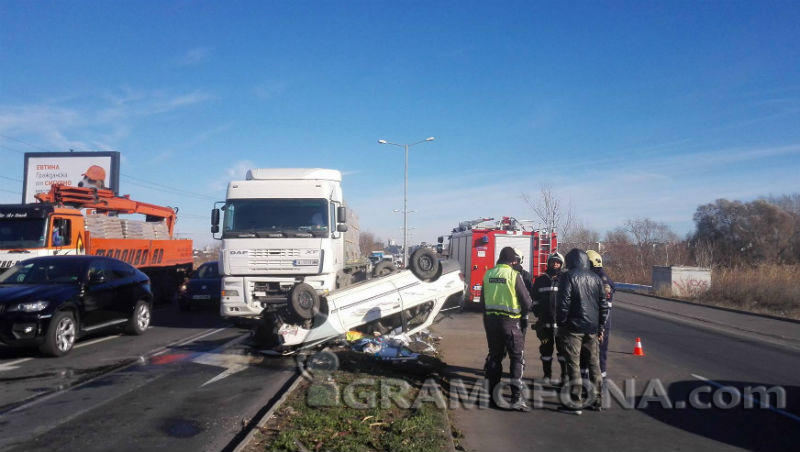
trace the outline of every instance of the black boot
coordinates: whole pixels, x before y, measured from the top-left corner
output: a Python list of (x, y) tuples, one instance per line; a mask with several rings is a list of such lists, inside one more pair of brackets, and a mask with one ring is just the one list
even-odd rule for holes
[(547, 385), (551, 384), (552, 368), (552, 361), (550, 360), (542, 360), (542, 364), (544, 376), (544, 384)]

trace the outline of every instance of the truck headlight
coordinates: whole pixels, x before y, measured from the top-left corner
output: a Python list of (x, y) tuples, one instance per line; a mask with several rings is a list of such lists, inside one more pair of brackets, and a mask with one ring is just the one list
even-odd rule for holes
[(11, 306), (9, 309), (10, 312), (16, 311), (29, 313), (34, 312), (38, 312), (44, 310), (48, 306), (49, 302), (47, 301), (36, 301), (32, 302), (21, 303)]
[(221, 291), (221, 296), (224, 297), (238, 297), (239, 295), (238, 290), (237, 290), (226, 289)]

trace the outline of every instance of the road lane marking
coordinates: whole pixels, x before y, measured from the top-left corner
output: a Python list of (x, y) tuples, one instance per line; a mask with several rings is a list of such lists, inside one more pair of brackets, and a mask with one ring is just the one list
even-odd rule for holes
[(29, 358), (24, 358), (9, 362), (0, 364), (0, 372), (5, 371), (14, 370), (12, 369), (20, 368), (14, 364), (18, 364), (35, 359), (32, 357), (27, 357)]
[(229, 376), (247, 369), (251, 364), (263, 362), (265, 357), (261, 356), (222, 354), (219, 352), (239, 343), (248, 338), (251, 334), (247, 333), (237, 337), (215, 349), (201, 354), (192, 360), (192, 362), (224, 368), (224, 371), (201, 385), (202, 387), (225, 378)]
[[(735, 390), (739, 396), (752, 402), (752, 403), (761, 405), (763, 401), (758, 401), (749, 396), (744, 395), (736, 388), (732, 386), (726, 386), (702, 376), (695, 374), (689, 374), (693, 377), (712, 385), (719, 389), (728, 388)], [(798, 416), (772, 406), (768, 401), (763, 402), (769, 410), (770, 410), (784, 416), (797, 422), (800, 422), (800, 416)]]
[[(0, 416), (19, 412), (54, 398), (68, 391), (85, 386), (95, 381), (135, 365), (145, 363), (148, 357), (156, 356), (164, 353), (172, 347), (183, 345), (219, 332), (225, 330), (226, 328), (211, 330), (205, 330), (187, 339), (183, 339), (159, 349), (152, 350), (136, 358), (123, 363), (119, 366), (107, 372), (103, 372), (75, 385), (61, 385), (50, 392), (46, 392), (32, 396), (28, 399), (24, 400), (17, 406), (7, 411), (0, 413)], [(33, 356), (5, 364), (12, 364), (33, 359)], [(243, 336), (248, 336), (249, 333)]]
[(193, 336), (186, 339), (169, 345), (165, 347), (159, 351), (155, 351), (149, 354), (149, 356), (157, 356), (168, 352), (171, 348), (183, 346), (195, 341), (209, 336), (228, 329), (229, 328), (220, 328), (212, 330), (207, 330), (198, 334), (197, 336)]
[(88, 341), (77, 344), (72, 348), (76, 348), (75, 349), (94, 344), (108, 340), (114, 339), (122, 336), (121, 334), (117, 334), (115, 335), (107, 336), (98, 338)]

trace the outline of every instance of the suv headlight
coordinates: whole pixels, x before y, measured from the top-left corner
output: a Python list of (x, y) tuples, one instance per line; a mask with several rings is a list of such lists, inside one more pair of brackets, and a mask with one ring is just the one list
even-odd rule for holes
[(32, 313), (33, 312), (38, 312), (44, 310), (48, 306), (49, 302), (47, 301), (36, 301), (30, 302), (20, 303), (16, 305), (10, 307), (9, 311), (11, 312), (16, 311)]

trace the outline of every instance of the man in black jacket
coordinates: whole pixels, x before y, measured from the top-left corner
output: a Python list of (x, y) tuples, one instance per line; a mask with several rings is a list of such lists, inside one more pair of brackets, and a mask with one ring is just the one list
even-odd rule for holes
[(556, 343), (556, 305), (558, 290), (558, 281), (564, 262), (563, 256), (557, 252), (548, 256), (546, 272), (535, 279), (531, 291), (534, 302), (532, 310), (537, 319), (537, 323), (533, 327), (540, 342), (539, 350), (543, 369), (545, 386), (551, 384), (553, 352), (555, 350), (560, 366), (562, 383), (566, 380), (567, 368), (561, 345)]
[(585, 347), (589, 352), (589, 375), (591, 384), (587, 385), (589, 401), (594, 409), (600, 409), (600, 393), (602, 381), (599, 365), (598, 335), (602, 335), (604, 326), (608, 315), (608, 306), (604, 291), (602, 279), (590, 270), (589, 259), (585, 251), (573, 248), (565, 257), (566, 272), (560, 276), (556, 313), (556, 320), (566, 356), (572, 402), (563, 408), (578, 415), (585, 403), (582, 399), (582, 383), (580, 371), (580, 360), (581, 348)]

